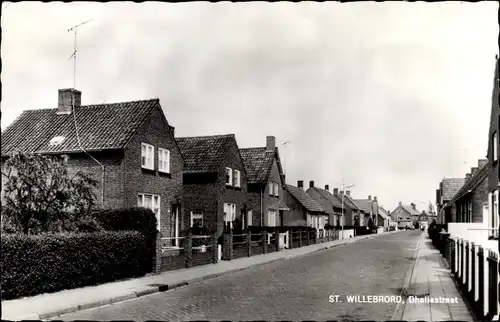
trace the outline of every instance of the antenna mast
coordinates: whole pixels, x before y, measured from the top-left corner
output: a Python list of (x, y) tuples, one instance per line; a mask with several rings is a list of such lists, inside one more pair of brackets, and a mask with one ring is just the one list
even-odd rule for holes
[(73, 88), (76, 89), (76, 63), (77, 43), (77, 28), (93, 20), (91, 19), (89, 20), (84, 22), (76, 25), (68, 29), (68, 32), (73, 31), (74, 31), (74, 50), (72, 54), (69, 59), (73, 58), (74, 62)]

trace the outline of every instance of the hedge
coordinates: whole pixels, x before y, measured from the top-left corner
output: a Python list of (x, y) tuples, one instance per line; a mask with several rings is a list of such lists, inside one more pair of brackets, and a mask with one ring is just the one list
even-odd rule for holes
[[(141, 233), (129, 231), (120, 232), (103, 232), (76, 234), (13, 235), (6, 235), (2, 236), (1, 256), (2, 260), (1, 293), (2, 298), (7, 300), (22, 297), (99, 284), (126, 278), (131, 278), (145, 275), (145, 262), (150, 260), (145, 256), (148, 246), (146, 240)], [(152, 266), (150, 261), (147, 266)]]
[(149, 209), (141, 207), (132, 207), (130, 208), (107, 209), (97, 211), (92, 214), (92, 216), (100, 225), (105, 231), (137, 231), (144, 235), (147, 241), (148, 248), (145, 253), (148, 259), (145, 262), (145, 268), (146, 273), (151, 273), (153, 266), (152, 264), (155, 256), (155, 249), (157, 229), (157, 221), (153, 212)]

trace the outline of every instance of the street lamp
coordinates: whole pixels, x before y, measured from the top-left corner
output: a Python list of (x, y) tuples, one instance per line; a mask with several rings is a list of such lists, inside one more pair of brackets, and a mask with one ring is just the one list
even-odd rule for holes
[(342, 197), (342, 207), (341, 211), (342, 211), (341, 221), (342, 231), (342, 239), (344, 239), (344, 199), (345, 189), (354, 187), (355, 186), (354, 184), (347, 186), (346, 185), (342, 183), (342, 192), (343, 190)]

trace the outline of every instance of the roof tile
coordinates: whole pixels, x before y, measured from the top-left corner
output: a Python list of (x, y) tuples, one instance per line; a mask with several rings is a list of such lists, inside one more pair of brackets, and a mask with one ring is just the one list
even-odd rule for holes
[(218, 172), (222, 163), (225, 159), (229, 147), (235, 140), (235, 134), (227, 134), (225, 135), (216, 135), (208, 136), (188, 137), (176, 138), (177, 143), (179, 146), (184, 162), (184, 172)]
[(286, 184), (286, 190), (296, 199), (309, 211), (314, 212), (326, 212), (321, 205), (320, 205), (308, 194), (302, 189), (288, 184)]
[(269, 174), (270, 173), (275, 156), (275, 150), (269, 151), (264, 147), (258, 147), (254, 148), (248, 148), (240, 149), (240, 151), (247, 174), (247, 179), (249, 184), (256, 183), (263, 183), (267, 182)]

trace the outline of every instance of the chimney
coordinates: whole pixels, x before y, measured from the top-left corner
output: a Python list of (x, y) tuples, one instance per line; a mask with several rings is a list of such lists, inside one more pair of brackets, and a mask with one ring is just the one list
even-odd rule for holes
[(402, 206), (402, 202), (400, 200), (399, 204), (400, 208)]
[(75, 89), (70, 88), (68, 89), (58, 89), (58, 107), (57, 114), (70, 114), (73, 108), (73, 102), (76, 109), (81, 106), (81, 92)]
[(173, 137), (175, 137), (175, 127), (171, 126), (169, 126), (171, 132)]
[(471, 177), (471, 173), (467, 173), (465, 176), (465, 181), (468, 181)]
[(411, 203), (411, 207), (415, 210), (416, 210), (416, 205), (413, 203)]
[(266, 139), (266, 151), (274, 151), (276, 145), (275, 142), (276, 141), (274, 136), (267, 136)]
[(377, 202), (377, 196), (375, 196), (374, 199), (375, 202)]
[(314, 186), (314, 181), (310, 181), (309, 186), (311, 188), (315, 187)]
[(339, 193), (338, 188), (334, 188), (333, 191), (334, 195), (337, 195)]
[(344, 193), (343, 189), (341, 192), (340, 190), (340, 194), (343, 195)]
[(371, 200), (371, 195), (369, 195), (368, 198), (368, 200)]
[(480, 168), (484, 166), (489, 161), (485, 159), (481, 159), (479, 160), (478, 161), (478, 168)]
[(347, 197), (348, 196), (350, 196), (350, 191), (348, 189), (346, 192)]
[(297, 187), (303, 189), (303, 180), (299, 180), (298, 182), (297, 180)]
[(471, 170), (471, 176), (475, 176), (473, 175), (477, 172), (478, 168), (479, 167), (472, 167)]
[(325, 185), (325, 190), (328, 191), (329, 191), (329, 185)]

